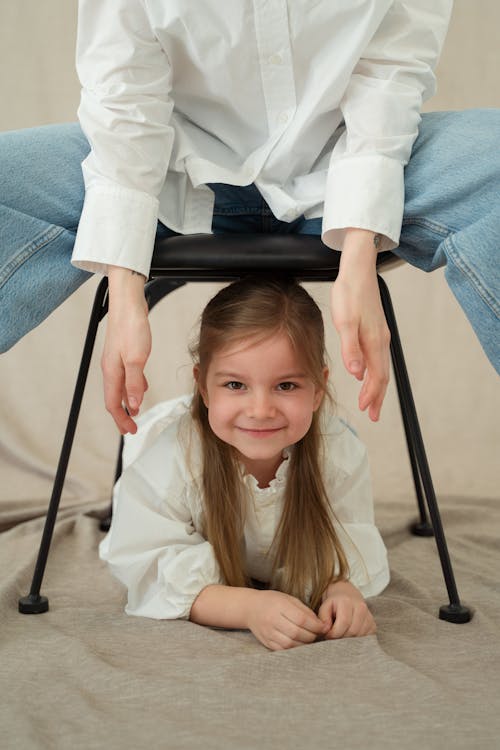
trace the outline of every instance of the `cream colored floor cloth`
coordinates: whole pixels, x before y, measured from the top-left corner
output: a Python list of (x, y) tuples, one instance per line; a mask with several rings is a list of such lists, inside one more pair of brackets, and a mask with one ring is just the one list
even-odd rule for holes
[[(123, 614), (123, 592), (97, 560), (97, 544), (101, 537), (94, 519), (80, 515), (106, 494), (117, 445), (116, 431), (103, 412), (100, 372), (93, 364), (73, 457), (67, 482), (64, 517), (59, 521), (44, 586), (52, 611), (36, 618), (17, 614), (17, 597), (27, 592), (40, 537), (41, 520), (28, 520), (43, 511), (51, 486), (92, 297), (85, 287), (1, 362), (0, 528), (13, 527), (0, 535), (0, 748), (7, 750), (187, 748), (246, 750), (252, 748), (447, 750), (451, 748), (498, 749), (500, 745), (500, 503), (498, 496), (498, 382), (438, 272), (427, 277), (405, 266), (391, 273), (390, 284), (437, 492), (462, 493), (467, 499), (440, 500), (462, 598), (476, 608), (473, 622), (463, 627), (437, 621), (436, 610), (445, 597), (433, 541), (408, 537), (405, 528), (413, 509), (413, 499), (391, 502), (409, 482), (405, 446), (394, 390), (386, 399), (383, 422), (374, 426), (358, 414), (353, 421), (369, 446), (377, 496), (392, 500), (376, 503), (378, 521), (390, 551), (393, 583), (373, 604), (380, 630), (375, 638), (317, 644), (277, 655), (266, 651), (249, 633), (214, 631), (188, 623), (158, 623), (128, 618)], [(74, 120), (80, 94), (74, 67), (77, 2), (48, 1), (0, 4), (2, 130)], [(498, 81), (500, 3), (496, 0), (455, 0), (451, 28), (438, 72), (438, 94), (426, 106), (427, 111), (500, 105)], [(174, 366), (166, 369), (161, 345), (156, 343), (151, 363), (153, 402), (186, 392), (175, 374), (185, 355), (186, 332), (178, 320), (194, 321), (199, 289), (175, 299), (176, 317), (170, 316), (177, 353)], [(332, 340), (334, 378), (342, 405), (355, 412), (358, 385), (348, 383)], [(168, 306), (155, 335), (170, 341)]]
[(95, 518), (66, 510), (58, 522), (43, 589), (50, 601), (49, 614), (25, 617), (17, 613), (17, 598), (27, 592), (40, 537), (42, 519), (24, 520), (0, 535), (0, 562), (3, 573), (0, 585), (1, 741), (2, 749), (147, 748), (237, 750), (284, 748), (444, 750), (451, 747), (498, 750), (500, 731), (500, 502), (443, 498), (440, 503), (462, 599), (474, 607), (474, 618), (468, 625), (454, 625), (437, 620), (438, 606), (446, 601), (434, 540), (410, 537), (405, 528), (414, 511), (411, 497), (398, 502), (376, 503), (377, 520), (389, 550), (392, 578), (389, 588), (371, 603), (379, 626), (376, 637), (318, 643), (279, 653), (268, 652), (249, 632), (214, 630), (183, 621), (161, 622), (129, 617), (123, 613), (124, 592), (97, 557), (97, 545), (102, 536)]

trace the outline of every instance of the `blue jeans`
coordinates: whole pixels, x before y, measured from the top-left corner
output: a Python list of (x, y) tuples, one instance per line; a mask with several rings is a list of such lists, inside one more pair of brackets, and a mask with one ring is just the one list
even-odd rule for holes
[[(500, 109), (424, 114), (411, 159), (405, 171), (406, 199), (400, 245), (394, 252), (408, 262), (426, 271), (445, 265), (446, 280), (469, 319), (489, 359), (500, 374), (500, 151), (498, 147), (500, 128)], [(83, 202), (84, 192), (80, 164), (90, 148), (77, 123), (29, 129), (0, 134), (0, 351), (6, 351), (27, 332), (36, 326), (88, 278), (89, 274), (72, 266), (70, 259)], [(216, 233), (241, 232), (297, 233), (320, 235), (321, 219), (306, 220), (303, 216), (288, 224), (276, 219), (254, 185), (246, 187), (211, 184), (216, 196), (212, 230)], [(159, 222), (158, 236), (165, 237), (174, 233)]]

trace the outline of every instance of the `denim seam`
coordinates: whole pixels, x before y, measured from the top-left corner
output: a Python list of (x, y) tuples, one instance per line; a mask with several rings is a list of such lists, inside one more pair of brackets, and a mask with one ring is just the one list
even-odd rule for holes
[(412, 217), (410, 218), (403, 218), (402, 226), (415, 225), (424, 227), (445, 238), (459, 230), (438, 223), (423, 217)]
[(3, 272), (0, 276), (0, 288), (3, 287), (10, 277), (34, 254), (65, 231), (64, 228), (54, 226), (40, 235), (31, 242), (22, 248), (10, 262), (3, 268)]
[(443, 241), (448, 250), (448, 258), (453, 262), (455, 266), (463, 275), (467, 276), (472, 285), (476, 290), (479, 295), (496, 316), (500, 319), (500, 307), (492, 294), (486, 289), (475, 271), (468, 265), (455, 247), (451, 235)]

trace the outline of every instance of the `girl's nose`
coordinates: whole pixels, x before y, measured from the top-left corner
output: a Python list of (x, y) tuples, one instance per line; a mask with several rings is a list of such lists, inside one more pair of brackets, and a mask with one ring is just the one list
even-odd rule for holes
[(266, 394), (255, 394), (250, 403), (248, 411), (250, 417), (257, 419), (268, 419), (273, 417), (276, 411), (272, 397)]

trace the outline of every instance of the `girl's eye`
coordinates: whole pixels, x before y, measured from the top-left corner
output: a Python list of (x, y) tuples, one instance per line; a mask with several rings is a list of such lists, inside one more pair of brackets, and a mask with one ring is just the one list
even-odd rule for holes
[(238, 381), (231, 381), (226, 383), (225, 382), (225, 387), (229, 389), (230, 390), (240, 390), (244, 388), (244, 384)]
[(297, 386), (294, 383), (290, 382), (283, 382), (278, 385), (278, 390), (285, 391), (290, 391), (295, 390)]

